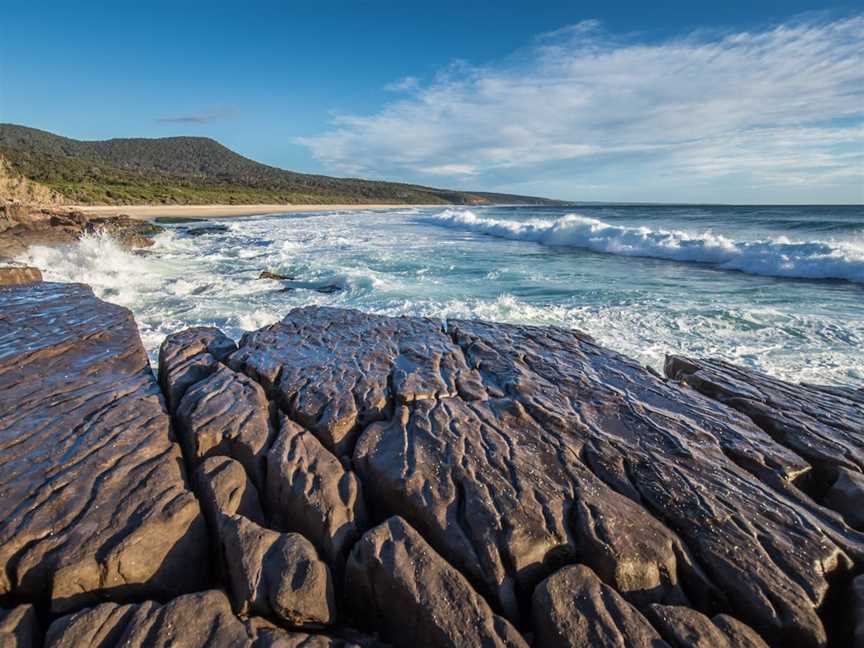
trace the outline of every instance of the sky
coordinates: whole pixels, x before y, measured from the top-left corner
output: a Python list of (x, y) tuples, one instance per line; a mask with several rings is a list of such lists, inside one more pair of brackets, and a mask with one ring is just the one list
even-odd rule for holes
[(442, 187), (520, 193), (580, 201), (769, 203), (864, 203), (864, 10), (859, 3), (809, 2), (805, 0), (701, 2), (573, 2), (447, 1), (431, 2), (160, 2), (52, 2), (3, 0), (0, 22), (0, 119), (82, 139), (206, 135), (255, 160), (297, 171), (415, 182)]

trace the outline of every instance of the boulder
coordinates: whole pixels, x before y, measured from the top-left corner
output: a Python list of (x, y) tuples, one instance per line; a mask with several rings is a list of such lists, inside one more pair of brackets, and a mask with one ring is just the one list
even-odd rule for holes
[(11, 609), (0, 608), (0, 647), (5, 648), (36, 648), (41, 645), (41, 634), (35, 609), (32, 605), (24, 604)]
[(837, 468), (837, 478), (824, 495), (822, 503), (826, 506), (840, 513), (849, 525), (860, 530), (864, 530), (864, 474), (845, 468)]
[(5, 266), (0, 268), (0, 287), (23, 285), (27, 284), (38, 283), (42, 281), (42, 276), (41, 272), (38, 268), (27, 266)]
[(719, 625), (715, 625), (708, 617), (687, 607), (656, 605), (649, 606), (647, 612), (648, 616), (669, 644), (675, 648), (767, 648), (765, 642), (750, 628), (733, 618), (725, 615), (718, 616)]
[(213, 372), (188, 388), (185, 392), (175, 413), (178, 434), (184, 449), (184, 454), (192, 469), (204, 458), (219, 455), (230, 456), (241, 463), (257, 487), (263, 488), (264, 484), (266, 453), (271, 440), (270, 406), (262, 387), (245, 375), (236, 373), (218, 362)]
[(262, 527), (240, 515), (223, 518), (220, 531), (222, 548), (230, 584), (231, 595), (235, 610), (242, 615), (255, 614), (275, 617), (292, 626), (317, 626), (329, 624), (335, 620), (335, 604), (332, 580), (326, 564), (320, 561), (312, 544), (298, 533), (282, 534)]
[(52, 613), (61, 613), (107, 599), (120, 601), (150, 596), (167, 597), (202, 588), (208, 575), (205, 523), (196, 499), (184, 480), (180, 450), (172, 439), (169, 420), (130, 311), (98, 300), (89, 288), (75, 284), (42, 283), (0, 291), (0, 595), (49, 601)]
[(267, 456), (266, 500), (272, 526), (281, 530), (299, 532), (314, 543), (326, 561), (335, 569), (340, 569), (350, 548), (366, 527), (366, 514), (360, 481), (353, 472), (345, 469), (340, 461), (311, 433), (283, 415), (277, 436)]
[(532, 612), (535, 645), (547, 648), (580, 648), (584, 646), (599, 648), (663, 648), (668, 646), (639, 611), (628, 603), (612, 588), (606, 585), (585, 565), (575, 565), (560, 570), (540, 583), (533, 593)]
[(257, 489), (248, 479), (246, 471), (238, 461), (224, 456), (213, 456), (201, 462), (193, 476), (193, 482), (210, 529), (219, 530), (223, 516), (241, 515), (262, 526), (265, 524), (265, 518), (261, 505)]
[(154, 646), (180, 646), (188, 648), (347, 648), (355, 644), (322, 635), (313, 636), (303, 633), (288, 632), (257, 618), (242, 620), (235, 615), (225, 594), (217, 589), (177, 597), (164, 605), (153, 601), (129, 605), (104, 604), (57, 619), (50, 626), (45, 644), (46, 648), (104, 648), (116, 646), (127, 648), (150, 648)]
[(379, 633), (396, 647), (417, 648), (485, 648), (498, 647), (527, 648), (527, 644), (509, 622), (495, 614), (483, 598), (477, 594), (466, 579), (431, 548), (416, 531), (400, 518), (393, 517), (366, 533), (353, 548), (346, 568), (345, 593), (350, 608), (357, 622)]
[(165, 396), (169, 411), (175, 413), (186, 390), (192, 385), (216, 371), (232, 352), (236, 351), (236, 344), (215, 327), (195, 327), (167, 336), (160, 347), (158, 366), (159, 383)]

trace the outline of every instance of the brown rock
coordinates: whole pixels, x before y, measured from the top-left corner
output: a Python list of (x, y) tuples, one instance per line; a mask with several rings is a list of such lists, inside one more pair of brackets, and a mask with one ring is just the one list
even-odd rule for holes
[(824, 505), (840, 513), (849, 525), (860, 530), (864, 530), (864, 474), (845, 468), (837, 468), (837, 478), (826, 493), (822, 501)]
[(286, 280), (291, 281), (296, 279), (296, 277), (291, 275), (284, 275), (267, 271), (262, 271), (259, 275), (258, 279), (281, 280)]
[(27, 284), (38, 283), (42, 281), (42, 276), (41, 272), (38, 268), (27, 266), (6, 266), (0, 268), (0, 287), (23, 285)]
[(712, 620), (715, 626), (721, 630), (728, 637), (731, 648), (769, 648), (764, 641), (755, 631), (745, 624), (731, 616), (723, 614), (715, 615)]
[(494, 614), (485, 601), (459, 572), (448, 564), (401, 518), (394, 517), (366, 533), (353, 548), (346, 569), (345, 589), (347, 599), (357, 621), (375, 630), (398, 647), (416, 648), (527, 647), (526, 643), (506, 620)]
[(220, 455), (230, 456), (242, 464), (253, 481), (261, 489), (264, 485), (266, 453), (271, 436), (269, 403), (261, 386), (243, 374), (238, 374), (221, 364), (217, 364), (213, 373), (187, 388), (175, 413), (178, 434), (184, 449), (184, 453), (193, 468), (205, 457)]
[(345, 470), (339, 460), (327, 450), (315, 436), (283, 415), (279, 431), (267, 457), (267, 473), (266, 502), (273, 526), (281, 530), (299, 532), (314, 543), (330, 565), (339, 570), (347, 556), (347, 552), (366, 527), (366, 515), (360, 482), (353, 472)]
[(694, 610), (685, 607), (657, 605), (649, 606), (647, 613), (664, 638), (675, 648), (768, 648), (763, 640), (751, 629), (736, 619), (724, 615), (718, 617), (720, 625), (716, 625), (708, 617)]
[(236, 344), (215, 327), (195, 327), (168, 336), (160, 347), (158, 368), (159, 383), (165, 396), (170, 414), (175, 413), (184, 394), (189, 387), (213, 373), (228, 356), (236, 350)]
[(312, 543), (296, 533), (281, 534), (262, 527), (239, 515), (223, 518), (220, 532), (233, 602), (238, 615), (257, 614), (275, 617), (293, 626), (313, 626), (329, 624), (336, 618), (333, 586), (328, 567), (319, 560)]
[(214, 456), (206, 459), (200, 463), (193, 477), (194, 485), (209, 526), (213, 529), (219, 529), (222, 516), (241, 515), (258, 524), (263, 526), (265, 521), (258, 494), (254, 485), (248, 480), (246, 471), (238, 461), (224, 456)]
[(149, 596), (169, 596), (202, 587), (207, 576), (206, 531), (198, 503), (184, 481), (180, 452), (170, 435), (169, 421), (130, 311), (95, 299), (90, 289), (77, 284), (43, 284), (0, 290), (0, 594), (50, 599), (52, 612), (63, 612), (106, 599), (119, 600)]
[(8, 610), (0, 608), (0, 647), (5, 648), (36, 648), (41, 645), (41, 634), (35, 609), (32, 605), (24, 604)]
[(668, 647), (648, 621), (613, 589), (604, 584), (590, 569), (581, 564), (562, 569), (540, 583), (534, 591), (532, 608), (535, 645), (547, 648), (580, 648), (584, 646), (599, 648), (657, 648)]
[(235, 616), (224, 593), (216, 589), (178, 597), (163, 605), (150, 601), (139, 604), (120, 606), (108, 603), (57, 619), (50, 627), (46, 641), (46, 648), (106, 648), (116, 646), (127, 648), (151, 648), (155, 646), (174, 646), (190, 648), (348, 648), (352, 644), (320, 635), (314, 637), (301, 633), (290, 633), (255, 618), (244, 621)]

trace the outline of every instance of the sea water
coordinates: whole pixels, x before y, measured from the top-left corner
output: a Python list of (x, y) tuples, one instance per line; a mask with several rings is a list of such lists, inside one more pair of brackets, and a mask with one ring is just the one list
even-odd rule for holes
[[(152, 360), (166, 334), (194, 325), (216, 325), (232, 337), (277, 321), (294, 307), (312, 304), (357, 308), (386, 315), (421, 315), (437, 318), (471, 318), (582, 329), (604, 345), (658, 369), (668, 353), (722, 358), (792, 381), (864, 385), (864, 207), (586, 206), (574, 207), (495, 207), (404, 209), (280, 214), (220, 220), (224, 228), (201, 222), (167, 226), (150, 249), (129, 253), (104, 235), (87, 236), (77, 245), (59, 249), (35, 247), (20, 260), (42, 267), (46, 280), (86, 282), (100, 297), (132, 309)], [(257, 279), (264, 270), (297, 277), (292, 289), (278, 281)], [(313, 290), (327, 286), (338, 291), (325, 294)]]

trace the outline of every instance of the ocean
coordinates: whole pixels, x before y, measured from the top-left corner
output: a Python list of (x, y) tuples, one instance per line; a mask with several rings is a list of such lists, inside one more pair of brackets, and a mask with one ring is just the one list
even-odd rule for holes
[[(129, 252), (104, 235), (86, 236), (78, 245), (63, 249), (36, 247), (19, 260), (41, 267), (46, 280), (86, 282), (100, 297), (132, 309), (152, 360), (166, 334), (194, 325), (216, 325), (233, 337), (278, 320), (293, 307), (314, 304), (356, 308), (387, 315), (423, 315), (435, 318), (475, 318), (524, 324), (552, 325), (583, 330), (602, 344), (660, 370), (666, 353), (719, 357), (791, 381), (864, 385), (864, 207), (587, 205), (578, 207), (401, 208), (384, 211), (345, 211), (281, 214), (166, 226), (151, 249)], [(257, 278), (263, 270), (295, 277), (290, 284)]]

